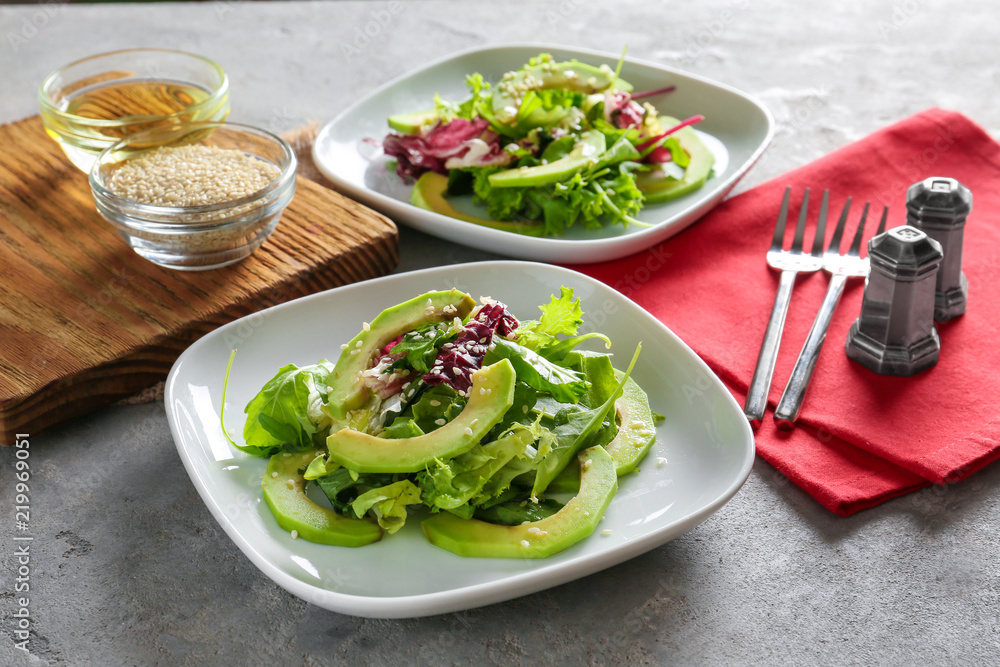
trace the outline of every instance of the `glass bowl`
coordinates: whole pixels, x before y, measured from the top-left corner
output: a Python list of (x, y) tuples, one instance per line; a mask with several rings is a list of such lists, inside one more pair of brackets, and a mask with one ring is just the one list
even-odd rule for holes
[[(275, 228), (283, 211), (294, 195), (297, 159), (290, 145), (279, 137), (260, 129), (235, 123), (213, 123), (203, 122), (174, 127), (159, 127), (125, 137), (102, 152), (92, 167), (89, 180), (98, 210), (116, 229), (137, 254), (161, 266), (179, 270), (206, 270), (228, 265), (247, 257), (262, 244)], [(278, 176), (266, 186), (250, 194), (228, 201), (198, 205), (156, 205), (132, 200), (115, 193), (114, 173), (128, 161), (151, 153), (161, 148), (175, 148), (196, 145), (236, 150), (274, 165), (279, 171)]]
[(38, 94), (41, 114), (48, 134), (59, 143), (72, 163), (88, 173), (98, 154), (123, 137), (158, 126), (204, 121), (224, 121), (229, 113), (229, 80), (224, 70), (210, 59), (184, 52), (162, 49), (131, 49), (97, 55), (74, 62), (55, 71), (44, 80)]

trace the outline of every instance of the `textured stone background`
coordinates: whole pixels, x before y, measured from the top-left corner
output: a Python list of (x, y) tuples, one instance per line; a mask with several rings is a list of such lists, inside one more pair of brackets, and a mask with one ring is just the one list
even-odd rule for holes
[[(811, 664), (996, 664), (1000, 659), (998, 580), (1000, 467), (995, 465), (955, 486), (929, 488), (845, 519), (831, 515), (761, 460), (736, 498), (696, 530), (637, 559), (571, 584), (488, 608), (418, 620), (365, 620), (323, 611), (289, 595), (260, 574), (217, 527), (184, 472), (169, 433), (162, 403), (111, 408), (32, 438), (32, 655), (15, 650), (10, 636), (14, 563), (12, 552), (12, 451), (0, 451), (0, 664), (259, 664), (263, 663), (438, 664), (720, 663)], [(91, 53), (134, 46), (161, 46), (196, 51), (223, 63), (232, 77), (233, 119), (283, 131), (331, 116), (374, 87), (433, 58), (476, 45), (509, 41), (557, 42), (614, 51), (628, 43), (630, 55), (677, 66), (739, 87), (763, 99), (779, 121), (775, 142), (740, 190), (806, 162), (892, 121), (935, 104), (960, 110), (1000, 137), (1000, 116), (992, 96), (1000, 83), (1000, 27), (992, 3), (908, 1), (854, 3), (579, 1), (549, 2), (405, 2), (377, 37), (348, 59), (345, 50), (383, 2), (150, 4), (0, 7), (0, 121), (34, 114), (36, 85), (53, 68)], [(493, 257), (402, 229), (402, 270)]]

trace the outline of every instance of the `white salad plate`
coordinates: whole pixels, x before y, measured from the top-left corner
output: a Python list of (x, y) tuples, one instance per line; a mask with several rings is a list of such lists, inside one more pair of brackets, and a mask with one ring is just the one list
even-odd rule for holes
[[(773, 117), (761, 103), (732, 87), (661, 65), (626, 57), (621, 74), (638, 92), (676, 85), (676, 91), (647, 99), (663, 114), (683, 119), (700, 113), (706, 117), (695, 129), (716, 158), (715, 174), (699, 190), (669, 202), (648, 205), (635, 217), (651, 227), (609, 225), (596, 231), (575, 227), (559, 238), (536, 238), (477, 225), (413, 206), (408, 199), (412, 188), (387, 167), (388, 160), (381, 150), (381, 141), (388, 131), (387, 119), (390, 115), (433, 108), (435, 92), (448, 102), (467, 100), (466, 76), (479, 71), (487, 81), (497, 83), (505, 72), (518, 68), (540, 53), (550, 53), (559, 61), (575, 58), (591, 65), (616, 64), (620, 56), (591, 50), (542, 44), (515, 44), (467, 50), (437, 61), (387, 83), (337, 116), (320, 130), (313, 149), (314, 163), (341, 191), (414, 228), (454, 242), (523, 259), (551, 262), (576, 263), (607, 261), (639, 252), (683, 230), (717, 205), (762, 155), (774, 132)], [(473, 215), (485, 216), (484, 208), (474, 206), (470, 197), (451, 199), (457, 208)]]
[[(286, 590), (318, 606), (350, 615), (391, 618), (424, 616), (472, 608), (520, 596), (578, 579), (642, 554), (689, 531), (724, 505), (739, 489), (750, 473), (755, 451), (752, 433), (743, 412), (722, 383), (689, 347), (645, 310), (601, 282), (565, 268), (528, 262), (496, 261), (443, 267), (380, 278), (298, 299), (227, 324), (196, 341), (176, 362), (166, 382), (166, 408), (171, 431), (184, 466), (209, 510), (232, 540), (263, 573)], [(223, 380), (230, 351), (236, 349), (225, 410), (225, 425), (239, 442), (244, 422), (243, 408), (283, 364), (307, 365), (340, 355), (340, 347), (385, 308), (424, 292), (456, 287), (477, 297), (491, 296), (508, 304), (514, 315), (530, 320), (561, 286), (573, 287), (586, 313), (582, 331), (599, 330), (611, 338), (617, 366), (626, 366), (640, 340), (643, 348), (632, 377), (648, 392), (652, 409), (666, 417), (657, 427), (657, 440), (638, 472), (625, 476), (596, 533), (551, 558), (538, 560), (480, 559), (460, 557), (429, 544), (421, 533), (420, 520), (428, 515), (424, 508), (411, 515), (402, 530), (361, 548), (335, 547), (296, 539), (278, 526), (260, 492), (267, 461), (240, 453), (227, 442), (220, 424)]]

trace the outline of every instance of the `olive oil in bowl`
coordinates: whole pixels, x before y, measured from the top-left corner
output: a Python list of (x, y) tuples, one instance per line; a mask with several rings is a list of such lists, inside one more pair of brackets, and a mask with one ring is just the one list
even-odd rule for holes
[(59, 143), (73, 164), (88, 172), (99, 154), (115, 142), (129, 135), (161, 126), (176, 126), (188, 122), (225, 120), (229, 112), (228, 79), (219, 66), (199, 56), (173, 51), (150, 49), (138, 49), (95, 56), (72, 64), (50, 75), (39, 92), (42, 114), (47, 133)]

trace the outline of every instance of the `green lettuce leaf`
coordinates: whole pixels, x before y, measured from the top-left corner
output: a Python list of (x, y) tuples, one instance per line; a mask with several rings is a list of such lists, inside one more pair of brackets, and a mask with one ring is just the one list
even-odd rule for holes
[(305, 480), (311, 481), (330, 474), (340, 467), (335, 461), (329, 460), (325, 454), (319, 454), (313, 459), (307, 467), (303, 475)]
[(393, 474), (379, 473), (369, 473), (361, 474), (355, 473), (344, 467), (339, 467), (328, 474), (314, 480), (329, 500), (334, 510), (340, 514), (351, 517), (355, 516), (351, 507), (354, 500), (360, 495), (371, 489), (387, 485), (396, 481)]
[[(478, 445), (466, 453), (447, 461), (438, 460), (424, 472), (418, 474), (417, 479), (423, 493), (424, 503), (434, 510), (455, 510), (467, 504), (480, 493), (486, 483), (513, 458), (523, 455), (535, 436), (528, 427), (513, 428), (508, 434), (494, 441)], [(471, 510), (467, 510), (461, 514), (471, 514)]]
[(539, 323), (539, 330), (552, 335), (562, 334), (575, 335), (583, 321), (583, 313), (579, 298), (574, 298), (574, 290), (561, 285), (559, 298), (552, 294), (549, 304), (544, 304), (539, 307), (542, 313)]
[(492, 523), (501, 525), (514, 526), (520, 525), (526, 521), (531, 522), (539, 521), (555, 514), (564, 506), (553, 499), (543, 499), (536, 503), (529, 501), (514, 502), (510, 501), (494, 505), (488, 508), (477, 509), (474, 514), (475, 518)]
[(530, 478), (540, 463), (552, 450), (552, 444), (555, 439), (552, 433), (537, 421), (529, 425), (514, 425), (512, 429), (528, 429), (534, 439), (535, 446), (530, 445), (525, 448), (524, 455), (512, 459), (487, 480), (478, 494), (471, 499), (470, 504), (479, 507), (488, 507), (512, 499), (525, 500), (529, 496), (525, 490), (512, 488), (512, 484), (516, 479), (518, 484), (530, 486)]
[(329, 389), (328, 384), (334, 365), (324, 360), (317, 364), (300, 368), (292, 364), (282, 367), (276, 376), (266, 383), (262, 389), (244, 409), (247, 416), (243, 434), (246, 446), (238, 446), (241, 450), (256, 456), (269, 456), (278, 451), (300, 451), (314, 446), (313, 437), (317, 432), (324, 415), (323, 409)]
[(578, 452), (591, 444), (601, 428), (605, 426), (603, 442), (609, 441), (607, 429), (612, 423), (604, 424), (608, 414), (613, 411), (615, 402), (622, 394), (624, 383), (628, 379), (641, 350), (641, 343), (636, 349), (630, 364), (615, 390), (602, 405), (592, 408), (573, 411), (563, 410), (556, 415), (556, 426), (551, 430), (556, 439), (552, 450), (538, 465), (532, 490), (532, 495), (537, 498)]
[(357, 517), (361, 518), (370, 510), (374, 515), (380, 526), (390, 534), (397, 532), (405, 523), (407, 515), (406, 505), (421, 504), (421, 496), (420, 489), (409, 480), (401, 480), (385, 486), (374, 488), (358, 496), (351, 505)]
[(548, 359), (559, 363), (565, 365), (565, 358), (576, 347), (587, 340), (594, 339), (599, 339), (604, 341), (606, 349), (611, 347), (611, 342), (609, 338), (603, 334), (598, 332), (591, 332), (561, 340), (555, 340), (537, 350), (540, 354)]
[(584, 374), (561, 366), (546, 359), (534, 351), (517, 343), (500, 338), (494, 338), (495, 347), (487, 353), (485, 363), (491, 364), (504, 358), (510, 360), (518, 380), (541, 392), (549, 393), (560, 401), (575, 403), (587, 392), (588, 386)]
[[(635, 171), (642, 166), (634, 161), (608, 162), (634, 156), (635, 150), (626, 139), (613, 144), (614, 154), (603, 153), (608, 157), (597, 159), (592, 166), (568, 176), (560, 182), (526, 187), (493, 187), (489, 182), (489, 175), (507, 168), (494, 166), (470, 168), (473, 178), (474, 201), (486, 205), (489, 216), (497, 220), (543, 220), (546, 235), (555, 236), (575, 225), (581, 224), (588, 228), (596, 229), (612, 223), (645, 225), (633, 217), (642, 207), (644, 196), (635, 183)], [(537, 159), (523, 157), (512, 169), (539, 164)]]
[(392, 424), (385, 428), (379, 436), (392, 439), (401, 439), (421, 436), (425, 433), (413, 419), (406, 419), (397, 417)]
[(426, 389), (420, 396), (419, 400), (410, 407), (401, 417), (410, 416), (424, 433), (428, 433), (444, 425), (437, 422), (442, 419), (447, 423), (453, 420), (464, 408), (467, 402), (466, 398), (460, 395), (450, 385), (440, 384)]

